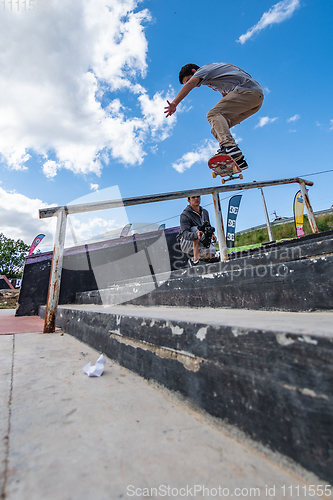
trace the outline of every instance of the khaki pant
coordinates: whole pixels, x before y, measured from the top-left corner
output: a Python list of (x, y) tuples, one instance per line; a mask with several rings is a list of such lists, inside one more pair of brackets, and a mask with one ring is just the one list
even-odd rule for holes
[(207, 114), (207, 119), (212, 127), (210, 131), (222, 146), (234, 146), (236, 143), (229, 129), (255, 113), (261, 108), (264, 96), (262, 90), (257, 89), (249, 90), (237, 89), (230, 92), (217, 103)]
[[(208, 254), (212, 257), (216, 255), (216, 250), (213, 244), (211, 242), (211, 245), (207, 248), (200, 246), (199, 242), (199, 240), (185, 240), (182, 236), (180, 239), (180, 248), (183, 253), (187, 253), (191, 256), (192, 254), (193, 256), (194, 244), (196, 244), (201, 247), (199, 249), (198, 256), (205, 258)], [(192, 232), (197, 233), (199, 230), (197, 226), (192, 226), (191, 231)]]

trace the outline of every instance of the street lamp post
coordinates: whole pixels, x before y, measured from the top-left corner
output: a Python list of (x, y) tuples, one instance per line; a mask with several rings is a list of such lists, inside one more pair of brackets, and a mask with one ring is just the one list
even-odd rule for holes
[[(263, 203), (266, 220), (267, 228), (270, 242), (273, 242), (274, 240), (271, 228), (268, 214), (267, 207), (263, 191), (264, 190), (260, 187)], [(256, 182), (255, 180), (252, 182)]]

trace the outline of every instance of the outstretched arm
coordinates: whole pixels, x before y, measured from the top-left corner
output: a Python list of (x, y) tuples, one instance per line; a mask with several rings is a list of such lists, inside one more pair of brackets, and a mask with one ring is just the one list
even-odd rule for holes
[(167, 101), (168, 105), (163, 109), (165, 109), (164, 113), (166, 114), (166, 117), (170, 116), (175, 113), (177, 106), (188, 94), (193, 88), (197, 86), (200, 81), (200, 78), (194, 76), (187, 81), (181, 89), (176, 97), (171, 103)]

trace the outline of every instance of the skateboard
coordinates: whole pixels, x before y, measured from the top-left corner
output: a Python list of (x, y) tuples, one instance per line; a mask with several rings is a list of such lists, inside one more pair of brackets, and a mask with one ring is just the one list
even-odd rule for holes
[[(212, 174), (213, 178), (216, 178), (218, 174), (222, 177), (221, 181), (223, 185), (227, 181), (239, 178), (239, 179), (243, 179), (242, 171), (237, 164), (233, 159), (233, 158), (228, 155), (224, 154), (217, 154), (209, 159), (208, 164), (209, 168), (212, 170)], [(224, 177), (229, 177), (225, 180)], [(239, 173), (236, 177), (235, 175)]]

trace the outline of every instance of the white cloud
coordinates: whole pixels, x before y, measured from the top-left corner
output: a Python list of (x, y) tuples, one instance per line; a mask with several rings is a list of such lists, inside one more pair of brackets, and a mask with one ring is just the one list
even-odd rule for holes
[(216, 146), (216, 142), (212, 140), (205, 140), (195, 151), (185, 153), (181, 158), (181, 159), (171, 165), (173, 168), (180, 173), (182, 173), (186, 170), (190, 168), (196, 163), (200, 162), (204, 162), (208, 163), (208, 159), (215, 153), (217, 148)]
[[(136, 79), (145, 77), (147, 66), (147, 42), (144, 31), (145, 25), (151, 18), (148, 9), (138, 10), (139, 0), (114, 0), (107, 4), (93, 0), (72, 0), (68, 2), (52, 0), (52, 10), (48, 12), (3, 12), (0, 18), (0, 159), (12, 169), (27, 169), (26, 163), (34, 153), (44, 158), (43, 171), (47, 177), (53, 178), (60, 168), (67, 168), (76, 173), (93, 173), (100, 175), (103, 163), (115, 158), (128, 165), (141, 164), (144, 158), (146, 142), (157, 142), (166, 138), (175, 120), (162, 120), (154, 106), (160, 106), (162, 95), (158, 92), (151, 99)], [(125, 99), (128, 95), (137, 96), (137, 101), (130, 111), (117, 95), (121, 89), (121, 99)], [(103, 97), (110, 99), (109, 106), (103, 107), (101, 103)]]
[[(52, 250), (53, 248), (57, 217), (39, 219), (39, 209), (59, 205), (46, 203), (39, 199), (32, 199), (15, 191), (7, 191), (0, 186), (0, 233), (14, 240), (21, 239), (27, 244), (31, 244), (36, 235), (43, 233), (45, 237), (38, 247), (42, 252)], [(124, 206), (114, 209), (101, 210), (97, 212), (81, 213), (67, 216), (67, 222), (65, 248), (79, 242), (83, 244), (89, 240), (101, 234), (116, 230), (120, 231), (128, 222), (127, 214)], [(108, 199), (121, 199), (121, 195), (117, 186), (95, 191), (96, 184), (90, 184), (95, 187), (92, 192), (76, 200), (71, 200), (68, 204), (75, 204), (86, 203)]]
[(39, 219), (39, 209), (51, 206), (38, 199), (32, 199), (24, 195), (11, 191), (7, 191), (0, 187), (0, 219), (1, 223), (0, 230), (6, 237), (14, 240), (21, 239), (27, 244), (32, 243), (33, 239), (40, 233), (45, 234), (45, 238), (39, 246), (41, 250), (46, 247), (50, 248), (53, 244), (53, 238), (56, 222), (55, 218)]
[(300, 0), (282, 0), (273, 6), (266, 12), (262, 16), (258, 23), (252, 27), (244, 34), (239, 37), (238, 41), (243, 44), (251, 38), (254, 34), (258, 33), (264, 29), (268, 26), (274, 24), (278, 24), (291, 17), (296, 9), (300, 7)]
[(333, 130), (333, 119), (330, 119), (329, 126), (328, 130), (327, 127), (327, 125), (323, 123), (321, 123), (318, 121), (315, 122), (316, 126), (319, 127), (320, 127), (327, 131), (327, 130), (329, 131)]
[(244, 140), (240, 137), (237, 137), (236, 132), (235, 134), (232, 130), (231, 133), (236, 143), (242, 142)]
[(47, 160), (43, 165), (43, 171), (46, 177), (50, 178), (54, 178), (55, 177), (57, 173), (57, 168), (58, 170), (59, 166), (56, 162), (52, 160)]
[[(105, 218), (99, 216), (93, 212), (88, 214), (71, 215), (68, 219), (68, 226), (66, 232), (65, 246), (70, 247), (79, 244), (84, 244), (90, 241), (95, 237), (97, 241), (102, 239), (99, 235), (110, 232), (119, 227), (115, 220), (113, 219), (106, 220)], [(120, 229), (117, 230), (120, 234)]]
[(287, 122), (294, 122), (300, 119), (300, 115), (299, 114), (295, 114), (295, 115), (291, 117), (288, 120), (287, 118)]
[(260, 127), (260, 128), (270, 123), (272, 123), (278, 119), (277, 117), (273, 118), (270, 118), (267, 116), (265, 117), (260, 118), (259, 123), (254, 127), (256, 128)]
[(150, 100), (146, 93), (143, 93), (138, 99), (140, 103), (143, 116), (145, 122), (150, 129), (152, 137), (154, 138), (158, 135), (162, 141), (163, 140), (166, 139), (170, 134), (171, 129), (175, 123), (175, 115), (171, 116), (166, 119), (164, 113), (164, 108), (166, 105), (166, 100), (173, 100), (169, 95), (165, 95), (162, 93), (156, 93), (152, 99)]
[(99, 185), (97, 184), (90, 183), (90, 189), (93, 191), (97, 191), (99, 187)]
[[(114, 235), (114, 232), (119, 235), (123, 227), (129, 222), (125, 208), (122, 206), (118, 208), (107, 209), (96, 211), (72, 214), (68, 216), (68, 222), (65, 245), (67, 247), (88, 242), (93, 240), (98, 241), (104, 239), (101, 235), (107, 236), (110, 232)], [(67, 203), (67, 205), (77, 205), (91, 203), (108, 200), (120, 200), (122, 197), (118, 186), (111, 186), (100, 190), (92, 189), (89, 193)], [(99, 186), (96, 184), (91, 184), (91, 186)]]

